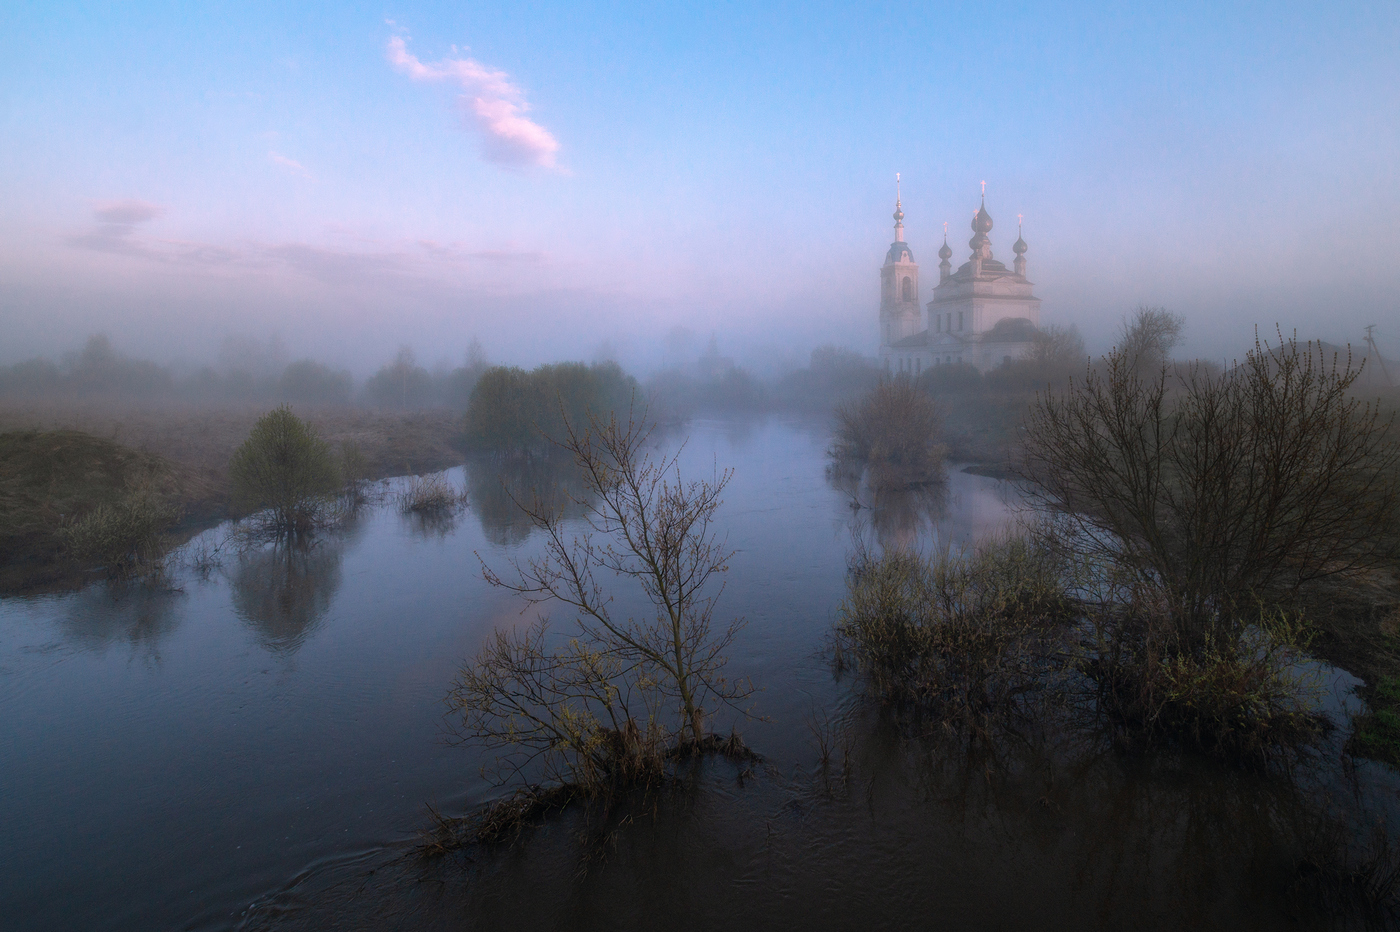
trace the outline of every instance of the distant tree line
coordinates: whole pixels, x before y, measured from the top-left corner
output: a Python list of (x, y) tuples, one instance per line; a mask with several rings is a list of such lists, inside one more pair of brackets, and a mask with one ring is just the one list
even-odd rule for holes
[(613, 361), (589, 365), (581, 363), (561, 363), (541, 366), (529, 371), (514, 367), (494, 367), (486, 370), (474, 384), (464, 421), (464, 440), (470, 452), (514, 457), (548, 456), (571, 429), (585, 429), (592, 418), (604, 422), (615, 413), (624, 424), (634, 407), (639, 417), (646, 408), (646, 400), (641, 394), (637, 381)]
[(35, 358), (0, 368), (0, 398), (19, 400), (110, 401), (216, 403), (286, 403), (323, 406), (365, 405), (401, 409), (446, 408), (466, 409), (476, 381), (489, 367), (479, 343), (473, 340), (462, 366), (428, 369), (419, 365), (411, 349), (405, 347), (360, 386), (350, 372), (307, 358), (281, 363), (235, 358), (218, 367), (206, 366), (184, 373), (118, 352), (106, 335), (93, 335), (79, 352), (67, 354), (59, 360)]

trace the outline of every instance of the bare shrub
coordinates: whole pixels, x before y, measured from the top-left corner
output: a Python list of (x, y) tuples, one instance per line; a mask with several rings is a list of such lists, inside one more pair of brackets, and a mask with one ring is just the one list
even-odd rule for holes
[(853, 563), (847, 596), (840, 607), (836, 633), (839, 655), (862, 675), (868, 691), (882, 702), (913, 707), (943, 723), (967, 726), (983, 732), (1014, 710), (1021, 697), (1039, 686), (1056, 649), (1052, 632), (1071, 617), (1072, 604), (1066, 594), (1060, 557), (1044, 538), (1026, 536), (987, 541), (963, 552), (946, 551), (930, 559), (904, 550), (889, 550), (878, 556), (859, 550)]
[(907, 378), (884, 379), (855, 402), (841, 405), (836, 409), (837, 425), (832, 453), (837, 461), (859, 464), (868, 469), (871, 485), (877, 487), (904, 487), (941, 480), (945, 450), (938, 441), (942, 424), (942, 414), (936, 402)]
[(351, 507), (358, 507), (368, 500), (367, 487), (369, 479), (368, 465), (359, 443), (352, 440), (342, 440), (340, 446), (340, 460), (339, 464), (342, 484), (342, 494)]
[[(682, 481), (673, 456), (654, 458), (645, 451), (650, 431), (640, 420), (592, 417), (586, 432), (567, 421), (559, 448), (573, 458), (588, 489), (571, 502), (582, 528), (557, 503), (536, 498), (516, 503), (545, 538), (544, 555), (516, 564), (509, 580), (482, 562), (489, 583), (521, 594), (530, 605), (551, 602), (567, 607), (576, 616), (566, 643), (552, 641), (543, 622), (522, 631), (500, 632), (461, 672), (446, 702), (458, 718), (457, 735), (464, 741), (498, 751), (496, 779), (523, 787), (527, 795), (507, 804), (531, 813), (535, 807), (517, 803), (567, 786), (584, 795), (653, 783), (664, 776), (668, 762), (698, 752), (748, 753), (734, 735), (727, 741), (709, 732), (706, 722), (721, 706), (736, 709), (752, 687), (724, 678), (725, 651), (743, 624), (737, 619), (716, 631), (713, 614), (730, 553), (716, 538), (712, 525), (729, 472), (707, 481)], [(613, 594), (599, 577), (604, 573), (635, 588), (652, 604), (652, 614), (641, 617), (615, 615)]]
[(425, 476), (413, 476), (397, 495), (397, 503), (401, 513), (426, 515), (450, 513), (459, 508), (466, 500), (466, 491), (457, 489), (441, 472)]
[(1217, 373), (1195, 367), (1171, 378), (1165, 365), (1145, 379), (1130, 352), (1117, 349), (1068, 392), (1041, 396), (1027, 426), (1027, 468), (1043, 504), (1058, 511), (1065, 532), (1102, 583), (1099, 603), (1091, 613), (1097, 639), (1083, 667), (1100, 686), (1099, 709), (1125, 733), (1151, 741), (1178, 741), (1220, 756), (1260, 762), (1312, 739), (1322, 722), (1310, 709), (1310, 685), (1294, 674), (1306, 643), (1300, 623), (1263, 606), (1295, 603), (1301, 589), (1322, 580), (1356, 583), (1394, 555), (1385, 535), (1400, 514), (1399, 450), (1375, 407), (1360, 402), (1349, 392), (1360, 370), (1283, 339), (1277, 349), (1259, 343), (1233, 371)]
[(1152, 373), (1170, 361), (1171, 353), (1180, 342), (1184, 323), (1184, 317), (1170, 312), (1165, 308), (1140, 305), (1131, 318), (1124, 321), (1117, 351), (1122, 354), (1129, 366), (1139, 372)]
[(1353, 398), (1349, 390), (1360, 371), (1334, 359), (1330, 365), (1308, 346), (1288, 342), (1274, 349), (1258, 343), (1238, 369), (1215, 376), (1196, 369), (1170, 385), (1165, 367), (1152, 379), (1140, 377), (1128, 353), (1116, 350), (1069, 393), (1041, 396), (1026, 427), (1027, 469), (1046, 504), (1061, 511), (1076, 529), (1079, 544), (1104, 564), (1114, 566), (1174, 618), (1180, 636), (1198, 644), (1213, 624), (1237, 625), (1235, 607), (1327, 577), (1356, 578), (1392, 556), (1382, 544), (1400, 513), (1399, 449), (1375, 407)]
[(113, 578), (161, 571), (168, 546), (168, 532), (179, 519), (179, 509), (162, 502), (153, 494), (136, 491), (115, 502), (99, 504), (80, 517), (62, 527), (62, 537), (70, 553), (80, 561), (99, 565)]

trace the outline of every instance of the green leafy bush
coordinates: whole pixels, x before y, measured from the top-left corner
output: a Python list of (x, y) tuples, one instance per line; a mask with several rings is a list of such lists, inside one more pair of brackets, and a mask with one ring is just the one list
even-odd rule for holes
[(297, 535), (312, 531), (332, 515), (336, 496), (343, 487), (340, 469), (329, 447), (310, 426), (284, 405), (262, 417), (232, 458), (229, 471), (236, 506), (246, 513), (266, 510), (268, 528), (280, 535)]

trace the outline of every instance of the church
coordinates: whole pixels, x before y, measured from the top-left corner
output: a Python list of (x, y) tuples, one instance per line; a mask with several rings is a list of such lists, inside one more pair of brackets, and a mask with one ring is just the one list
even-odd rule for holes
[(919, 267), (904, 236), (902, 203), (897, 192), (894, 237), (880, 272), (880, 362), (887, 371), (917, 375), (930, 367), (963, 363), (984, 372), (1026, 355), (1031, 349), (1040, 323), (1040, 301), (1032, 292), (1032, 284), (1026, 277), (1026, 244), (1020, 234), (1012, 249), (1016, 256), (1011, 269), (993, 257), (989, 236), (994, 222), (985, 207), (985, 184), (983, 199), (972, 220), (971, 256), (956, 272), (952, 271), (945, 224), (944, 244), (939, 251), (939, 281), (925, 310), (919, 302)]

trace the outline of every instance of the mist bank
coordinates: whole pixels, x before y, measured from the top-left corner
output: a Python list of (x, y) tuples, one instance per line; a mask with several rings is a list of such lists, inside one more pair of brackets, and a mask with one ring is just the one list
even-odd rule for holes
[[(478, 339), (471, 339), (459, 365), (440, 360), (429, 368), (404, 344), (366, 378), (310, 356), (293, 357), (279, 339), (225, 338), (215, 361), (199, 366), (166, 365), (120, 351), (106, 334), (94, 334), (79, 349), (56, 358), (36, 357), (0, 368), (0, 402), (12, 408), (32, 405), (262, 407), (278, 404), (331, 408), (350, 407), (413, 411), (467, 411), (476, 385), (495, 367)], [(677, 326), (667, 336), (657, 369), (627, 373), (639, 400), (658, 418), (676, 420), (706, 414), (782, 411), (827, 413), (863, 393), (886, 374), (877, 360), (845, 345), (825, 344), (803, 354), (791, 348), (762, 369), (745, 365), (754, 347), (740, 347), (729, 357), (713, 335), (702, 348), (696, 332)], [(1081, 373), (1094, 360), (1077, 328), (1051, 326), (1038, 333), (1029, 355), (982, 374), (969, 366), (953, 366), (921, 373), (920, 384), (935, 397), (1022, 396)], [(1362, 345), (1339, 345), (1313, 340), (1325, 357), (1363, 368), (1357, 392), (1388, 394), (1400, 375), (1400, 366)], [(1170, 345), (1160, 349), (1160, 363), (1225, 367), (1249, 347), (1223, 348), (1184, 359), (1172, 351), (1183, 344), (1184, 319), (1172, 315), (1178, 325)], [(593, 352), (592, 364), (615, 364), (616, 347), (604, 340)], [(1261, 326), (1257, 335), (1267, 343), (1309, 338)], [(1132, 330), (1126, 317), (1113, 342), (1121, 343)]]

